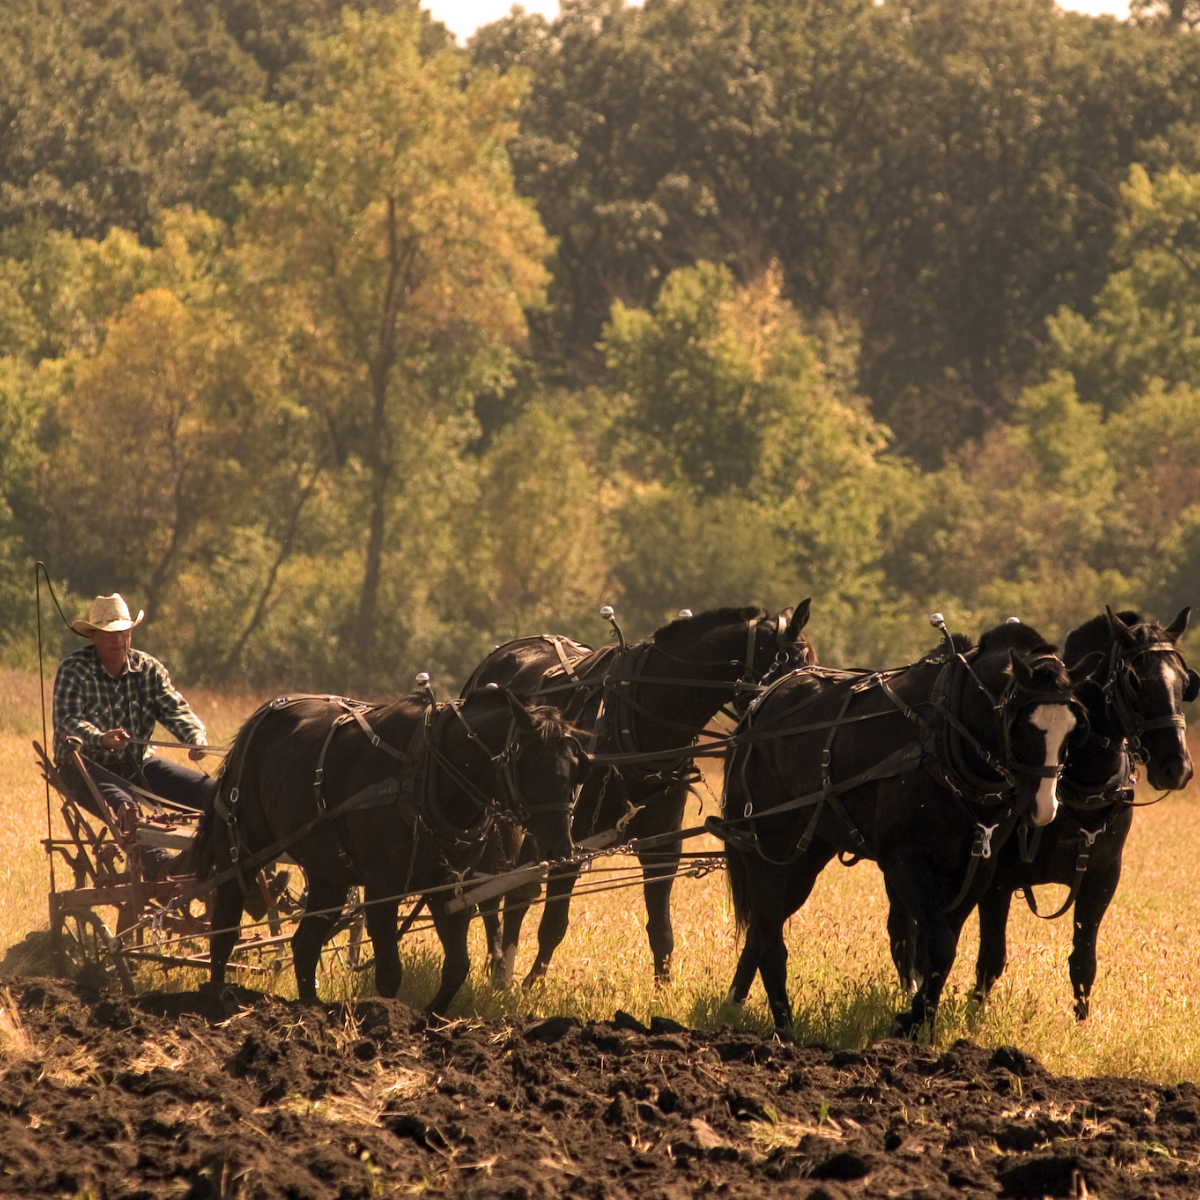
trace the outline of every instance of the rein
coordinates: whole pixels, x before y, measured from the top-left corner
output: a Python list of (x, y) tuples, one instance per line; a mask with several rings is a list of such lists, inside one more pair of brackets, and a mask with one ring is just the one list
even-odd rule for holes
[[(247, 723), (245, 748), (265, 717), (274, 712), (313, 700), (334, 704), (345, 710), (332, 721), (319, 752), (312, 785), (317, 814), (311, 821), (252, 856), (248, 864), (239, 861), (246, 848), (236, 815), (245, 750), (236, 762), (236, 775), (228, 791), (228, 803), (218, 791), (213, 808), (229, 829), (232, 868), (218, 877), (217, 883), (237, 874), (245, 892), (247, 872), (269, 861), (320, 826), (335, 822), (351, 810), (389, 803), (401, 804), (405, 793), (418, 793), (417, 809), (405, 815), (409, 823), (424, 829), (443, 845), (480, 847), (503, 809), (448, 759), (438, 746), (436, 724), (448, 708), (492, 763), (498, 784), (508, 798), (518, 822), (541, 812), (569, 810), (570, 801), (535, 806), (527, 803), (519, 787), (515, 767), (520, 754), (520, 742), (515, 715), (511, 718), (502, 751), (493, 757), (461, 712), (462, 701), (427, 706), (420, 733), (425, 754), (412, 755), (387, 743), (370, 726), (365, 716), (378, 708), (365, 702), (332, 695), (281, 696), (264, 705)], [(371, 746), (395, 759), (401, 766), (401, 780), (389, 779), (373, 784), (331, 809), (325, 799), (325, 762), (336, 732), (356, 722)], [(449, 822), (440, 811), (435, 792), (433, 762), (449, 775), (483, 813), (481, 819), (465, 831)], [(343, 837), (343, 851), (350, 856)], [(215, 886), (210, 879), (204, 887)]]
[(1186, 663), (1176, 645), (1170, 642), (1157, 642), (1127, 654), (1114, 639), (1110, 654), (1108, 675), (1102, 688), (1106, 707), (1114, 712), (1128, 746), (1130, 755), (1138, 762), (1147, 762), (1149, 755), (1141, 743), (1141, 735), (1147, 732), (1167, 728), (1186, 729), (1186, 720), (1180, 712), (1149, 719), (1142, 719), (1132, 705), (1132, 690), (1127, 677), (1136, 675), (1131, 666), (1135, 659), (1148, 654), (1168, 654), (1175, 657), (1186, 674)]
[[(1032, 913), (1044, 921), (1061, 918), (1074, 904), (1088, 868), (1091, 848), (1107, 827), (1117, 806), (1142, 807), (1158, 803), (1170, 793), (1165, 792), (1151, 801), (1139, 803), (1133, 799), (1137, 776), (1135, 764), (1149, 761), (1140, 740), (1142, 733), (1163, 728), (1186, 728), (1185, 717), (1177, 713), (1143, 720), (1133, 707), (1133, 691), (1129, 676), (1137, 676), (1132, 665), (1137, 658), (1150, 654), (1170, 654), (1175, 656), (1186, 674), (1186, 662), (1175, 643), (1159, 641), (1129, 652), (1113, 637), (1104, 682), (1099, 685), (1105, 711), (1112, 713), (1122, 736), (1116, 739), (1102, 737), (1090, 731), (1086, 744), (1116, 751), (1116, 766), (1109, 778), (1099, 784), (1079, 785), (1070, 778), (1070, 755), (1058, 787), (1066, 793), (1062, 798), (1063, 805), (1074, 813), (1110, 810), (1110, 815), (1097, 830), (1088, 830), (1076, 816), (1080, 828), (1075, 870), (1066, 899), (1053, 914), (1039, 913), (1032, 885), (1024, 885), (1021, 890)], [(1018, 831), (1021, 860), (1028, 865), (1036, 859), (1041, 830), (1036, 831), (1031, 843), (1023, 824)]]
[[(774, 865), (786, 866), (797, 860), (810, 846), (826, 804), (845, 829), (854, 847), (846, 866), (872, 855), (865, 836), (856, 828), (839, 796), (875, 780), (892, 777), (925, 766), (975, 828), (971, 854), (963, 883), (945, 911), (955, 909), (968, 895), (980, 861), (992, 857), (992, 837), (1006, 817), (986, 825), (967, 803), (1002, 804), (1010, 812), (1017, 772), (1048, 778), (1059, 775), (1059, 767), (1034, 767), (1013, 759), (1011, 731), (1021, 711), (1038, 702), (1064, 703), (1063, 693), (1033, 689), (1011, 677), (1000, 697), (995, 696), (961, 652), (944, 659), (927, 699), (911, 705), (895, 693), (888, 683), (913, 667), (877, 672), (834, 672), (819, 668), (801, 668), (780, 680), (755, 700), (744, 722), (746, 728), (729, 739), (734, 752), (729, 761), (732, 770), (738, 747), (825, 729), (830, 730), (820, 757), (822, 789), (789, 800), (757, 814), (750, 799), (740, 817), (707, 820), (704, 828), (743, 852), (753, 852)], [(831, 772), (833, 742), (838, 730), (855, 723), (899, 714), (920, 728), (921, 735), (854, 777), (834, 782)], [(803, 672), (832, 684), (849, 683), (837, 718), (765, 731), (753, 724), (764, 702), (785, 681)], [(805, 808), (813, 809), (792, 853), (782, 862), (767, 856), (757, 829), (757, 818), (778, 816)], [(963, 694), (968, 676), (981, 689), (993, 713), (1002, 759), (990, 752), (960, 718)], [(877, 712), (848, 715), (853, 697), (877, 687), (894, 707)], [(828, 695), (820, 689), (762, 720), (764, 724), (775, 725)], [(964, 755), (963, 743), (969, 745), (998, 779), (986, 780), (971, 769)], [(929, 705), (941, 718), (940, 730), (916, 710)], [(744, 776), (750, 760), (747, 753), (739, 761), (746, 794), (750, 792)], [(738, 828), (749, 821), (750, 830)]]

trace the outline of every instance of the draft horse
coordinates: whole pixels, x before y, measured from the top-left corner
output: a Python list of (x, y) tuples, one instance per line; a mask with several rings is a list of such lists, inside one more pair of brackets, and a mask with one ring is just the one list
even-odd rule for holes
[[(630, 840), (680, 831), (689, 788), (700, 777), (691, 750), (705, 727), (726, 705), (741, 708), (775, 676), (801, 663), (816, 663), (816, 652), (805, 630), (811, 604), (807, 599), (772, 616), (759, 607), (720, 608), (695, 615), (683, 615), (656, 631), (649, 640), (594, 650), (550, 634), (517, 640), (498, 647), (479, 665), (464, 689), (465, 695), (490, 681), (513, 687), (560, 709), (575, 725), (587, 731), (597, 764), (578, 796), (572, 831), (577, 842), (615, 828)], [(670, 911), (671, 888), (680, 863), (681, 844), (669, 843), (640, 851), (648, 937), (657, 981), (668, 980), (674, 945)], [(568, 867), (551, 871), (538, 936), (538, 953), (523, 986), (543, 978), (569, 924), (569, 902), (579, 869)], [(502, 941), (489, 929), (494, 979), (509, 983), (523, 917), (529, 897), (506, 899)]]
[(243, 726), (226, 761), (216, 802), (201, 824), (195, 854), (201, 879), (225, 867), (212, 917), (210, 986), (221, 986), (243, 911), (246, 871), (238, 866), (285, 851), (303, 868), (309, 882), (306, 910), (291, 941), (300, 1000), (314, 1002), (319, 951), (334, 927), (349, 887), (363, 886), (367, 927), (375, 953), (375, 983), (380, 996), (396, 996), (403, 976), (397, 941), (397, 906), (405, 896), (424, 895), (445, 954), (440, 984), (426, 1011), (441, 1017), (468, 973), (468, 913), (445, 913), (446, 888), (474, 867), (498, 818), (520, 823), (543, 857), (564, 859), (571, 855), (570, 820), (575, 789), (587, 772), (587, 757), (571, 726), (555, 708), (535, 707), (506, 689), (488, 687), (450, 704), (433, 704), (431, 694), (417, 692), (381, 708), (339, 697), (281, 697), (260, 708)]
[[(1065, 641), (1063, 659), (1070, 665), (1097, 651), (1103, 656), (1104, 668), (1078, 686), (1078, 698), (1086, 711), (1091, 730), (1085, 740), (1069, 750), (1059, 787), (1060, 811), (1055, 821), (1037, 836), (1011, 839), (1000, 852), (993, 884), (979, 901), (980, 949), (976, 970), (976, 995), (981, 1001), (1002, 973), (1006, 960), (1006, 929), (1013, 892), (1022, 889), (1032, 911), (1040, 917), (1033, 890), (1036, 885), (1057, 884), (1070, 888), (1064, 903), (1045, 919), (1061, 917), (1074, 906), (1073, 950), (1068, 961), (1077, 1019), (1086, 1019), (1096, 972), (1096, 946), (1099, 927), (1120, 881), (1123, 849), (1132, 822), (1137, 764), (1143, 764), (1151, 787), (1164, 791), (1183, 789), (1193, 777), (1193, 766), (1186, 740), (1182, 703), (1194, 701), (1200, 693), (1200, 675), (1185, 664), (1177, 645), (1187, 626), (1190, 608), (1184, 608), (1166, 628), (1132, 611), (1113, 613), (1111, 608), (1072, 631)], [(911, 978), (912, 963), (898, 963), (902, 979)]]
[(708, 824), (724, 839), (736, 922), (747, 934), (728, 999), (743, 1003), (756, 973), (761, 972), (776, 1029), (789, 1035), (793, 1014), (787, 988), (784, 922), (805, 903), (819, 874), (836, 854), (849, 864), (866, 857), (880, 865), (890, 900), (916, 921), (925, 949), (923, 979), (909, 1010), (896, 1015), (896, 1032), (909, 1033), (933, 1018), (955, 954), (962, 923), (990, 883), (997, 850), (1023, 815), (1040, 827), (1053, 820), (1057, 806), (1056, 783), (1067, 739), (1078, 722), (1072, 687), (1098, 664), (1092, 658), (1070, 673), (1039, 634), (1028, 626), (1007, 624), (985, 633), (976, 649), (960, 638), (907, 667), (875, 673), (801, 669), (781, 679), (752, 706), (736, 732), (727, 758), (724, 820)]

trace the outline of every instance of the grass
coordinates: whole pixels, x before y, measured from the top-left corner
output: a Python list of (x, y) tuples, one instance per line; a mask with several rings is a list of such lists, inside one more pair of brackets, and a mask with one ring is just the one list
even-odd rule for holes
[[(965, 1036), (986, 1045), (1016, 1044), (1057, 1072), (1079, 1076), (1115, 1074), (1168, 1082), (1200, 1078), (1200, 926), (1200, 875), (1194, 831), (1200, 814), (1200, 784), (1137, 813), (1126, 852), (1123, 883), (1101, 929), (1098, 974), (1089, 1021), (1074, 1021), (1066, 962), (1070, 949), (1071, 921), (1038, 922), (1017, 898), (1009, 930), (1010, 964), (984, 1011), (967, 1002), (978, 941), (974, 917), (967, 924), (933, 1039), (940, 1046)], [(472, 972), (452, 1011), (461, 1016), (572, 1014), (582, 1019), (610, 1018), (619, 1007), (645, 1020), (657, 1013), (703, 1029), (727, 1023), (767, 1033), (770, 1021), (759, 982), (742, 1014), (721, 1007), (738, 951), (724, 874), (718, 871), (704, 878), (679, 880), (674, 891), (675, 978), (666, 989), (653, 985), (639, 890), (610, 891), (579, 899), (572, 907), (570, 928), (544, 983), (531, 990), (494, 991), (484, 978), (481, 927), (472, 925)], [(883, 880), (872, 863), (848, 868), (832, 865), (788, 928), (789, 976), (800, 1041), (858, 1047), (886, 1035), (893, 1012), (904, 1005), (887, 958)], [(0, 678), (0, 951), (47, 925), (46, 796), (32, 761), (29, 738), (40, 735), (37, 678), (10, 672)], [(405, 938), (403, 1000), (419, 1006), (433, 993), (440, 968), (440, 948), (429, 930)], [(227, 740), (263, 696), (195, 691), (189, 695), (215, 743)], [(324, 960), (319, 986), (328, 1000), (371, 994), (370, 972), (351, 974), (335, 954)], [(192, 988), (203, 979), (202, 972), (141, 966), (136, 977), (140, 987)], [(242, 978), (247, 985), (294, 996), (290, 969)], [(518, 977), (532, 965), (537, 911), (528, 918), (518, 961)], [(1052, 911), (1064, 888), (1038, 893), (1043, 911)], [(624, 859), (603, 859), (600, 868), (630, 866)], [(18, 1033), (0, 1028), (0, 1046)]]

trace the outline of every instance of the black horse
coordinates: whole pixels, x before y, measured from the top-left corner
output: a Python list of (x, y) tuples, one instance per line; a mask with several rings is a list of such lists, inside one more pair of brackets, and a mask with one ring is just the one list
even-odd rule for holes
[[(1006, 960), (1006, 929), (1013, 892), (1022, 888), (1033, 911), (1039, 915), (1032, 888), (1041, 884), (1067, 885), (1070, 891), (1063, 905), (1046, 919), (1062, 916), (1074, 906), (1073, 950), (1068, 962), (1077, 1018), (1086, 1019), (1096, 972), (1097, 931), (1120, 881), (1123, 848), (1131, 825), (1136, 763), (1144, 763), (1150, 786), (1166, 791), (1184, 788), (1193, 776), (1181, 706), (1200, 694), (1200, 675), (1186, 666), (1176, 644), (1188, 625), (1187, 607), (1165, 628), (1131, 611), (1114, 614), (1110, 609), (1069, 633), (1062, 657), (1070, 665), (1097, 651), (1104, 655), (1105, 668), (1079, 686), (1078, 695), (1091, 723), (1087, 741), (1070, 749), (1059, 785), (1060, 813), (1039, 839), (1013, 838), (1002, 848), (992, 886), (979, 902), (980, 950), (976, 971), (977, 998), (983, 999), (1003, 971)], [(900, 960), (901, 978), (911, 977), (914, 964)]]
[(743, 1002), (756, 973), (761, 971), (776, 1028), (785, 1033), (793, 1023), (786, 976), (785, 921), (806, 901), (820, 872), (835, 855), (874, 859), (882, 870), (889, 898), (914, 916), (926, 949), (924, 978), (909, 1011), (896, 1015), (897, 1031), (909, 1032), (932, 1018), (954, 958), (963, 921), (990, 883), (997, 849), (1023, 815), (1042, 826), (1055, 817), (1057, 777), (1067, 738), (1077, 723), (1072, 687), (1098, 664), (1092, 658), (1071, 674), (1034, 629), (1009, 623), (987, 632), (974, 650), (962, 639), (904, 669), (877, 673), (801, 669), (781, 680), (753, 705), (737, 731), (726, 764), (725, 820), (709, 823), (725, 840), (736, 921), (747, 935), (728, 1000)]
[[(591, 732), (589, 747), (601, 759), (578, 797), (572, 831), (577, 842), (616, 829), (629, 839), (680, 831), (689, 788), (700, 776), (689, 750), (712, 718), (726, 705), (742, 705), (776, 674), (817, 658), (810, 639), (803, 631), (811, 604), (807, 601), (772, 616), (758, 607), (724, 608), (678, 618), (655, 632), (650, 640), (627, 646), (623, 643), (594, 651), (558, 636), (531, 637), (501, 645), (479, 665), (464, 689), (464, 695), (491, 681), (514, 687), (562, 710), (574, 724)], [(670, 914), (670, 894), (682, 851), (678, 842), (640, 852), (649, 941), (657, 980), (668, 979), (674, 943)], [(566, 868), (550, 872), (536, 960), (523, 983), (526, 987), (542, 978), (568, 927), (569, 901), (579, 870)], [(528, 894), (506, 899), (502, 942), (488, 929), (494, 979), (509, 981)]]
[[(563, 858), (571, 855), (570, 821), (574, 792), (587, 770), (587, 758), (570, 725), (555, 708), (530, 707), (521, 698), (499, 687), (479, 690), (463, 701), (436, 706), (420, 692), (381, 708), (335, 697), (280, 698), (261, 708), (241, 729), (225, 765), (216, 804), (201, 824), (194, 859), (202, 879), (218, 869), (275, 856), (282, 847), (304, 869), (309, 886), (305, 913), (291, 942), (300, 1000), (315, 1001), (319, 952), (336, 923), (349, 886), (364, 886), (367, 929), (374, 947), (376, 988), (381, 996), (395, 996), (403, 977), (397, 942), (397, 906), (405, 895), (425, 894), (445, 956), (439, 988), (427, 1011), (442, 1016), (468, 973), (468, 913), (445, 913), (446, 888), (475, 865), (497, 817), (521, 823), (543, 857)], [(245, 871), (220, 883), (212, 921), (210, 985), (221, 986), (243, 911)]]

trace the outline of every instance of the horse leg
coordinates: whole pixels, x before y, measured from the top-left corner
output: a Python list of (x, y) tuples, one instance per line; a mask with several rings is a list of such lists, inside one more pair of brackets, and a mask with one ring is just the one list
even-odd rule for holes
[(371, 903), (380, 892), (385, 897), (393, 894), (394, 888), (368, 885), (365, 889), (367, 931), (372, 943), (375, 960), (375, 985), (378, 995), (389, 998), (395, 997), (399, 990), (403, 974), (397, 937), (397, 920), (399, 901), (394, 899), (381, 902)]
[(553, 954), (565, 936), (569, 923), (569, 908), (571, 895), (579, 874), (578, 867), (570, 867), (560, 871), (551, 871), (546, 888), (546, 901), (538, 932), (538, 952), (533, 966), (525, 978), (522, 986), (528, 988), (545, 977)]
[(724, 1003), (740, 1007), (744, 1004), (759, 968), (759, 952), (757, 944), (755, 927), (751, 926), (746, 930), (746, 940), (739, 958), (734, 977), (726, 996)]
[(218, 887), (216, 899), (210, 919), (210, 928), (216, 932), (210, 933), (210, 969), (209, 988), (218, 989), (224, 984), (227, 965), (239, 937), (244, 901), (242, 891), (238, 879), (229, 879)]
[(922, 976), (918, 966), (918, 931), (916, 923), (906, 906), (898, 897), (893, 897), (885, 879), (885, 888), (889, 895), (889, 911), (887, 921), (891, 957), (899, 978), (901, 989), (912, 996), (920, 988)]
[(942, 991), (956, 955), (959, 932), (968, 908), (952, 919), (940, 908), (936, 898), (938, 893), (935, 881), (930, 870), (907, 868), (903, 863), (885, 868), (885, 881), (888, 893), (906, 906), (916, 923), (923, 948), (924, 977), (913, 997), (911, 1008), (896, 1015), (894, 1024), (896, 1032), (903, 1036), (911, 1036), (924, 1024), (934, 1019)]
[(316, 977), (321, 950), (346, 898), (346, 882), (310, 876), (305, 912), (292, 939), (293, 962), (299, 1001), (306, 1003), (316, 1003), (318, 999)]
[(432, 1017), (442, 1018), (469, 973), (469, 959), (467, 939), (470, 918), (469, 913), (446, 914), (441, 903), (435, 902), (430, 906), (435, 928), (443, 949), (444, 959), (439, 989), (424, 1010)]
[(487, 968), (489, 981), (494, 988), (507, 986), (501, 930), (500, 897), (495, 897), (479, 903), (478, 909), (484, 928), (488, 959)]
[(680, 846), (677, 842), (673, 848), (645, 853), (639, 856), (643, 871), (643, 889), (647, 915), (646, 929), (653, 959), (655, 982), (661, 985), (669, 981), (674, 944), (670, 910), (670, 896), (680, 859)]
[(515, 973), (515, 964), (522, 926), (531, 904), (541, 896), (541, 883), (533, 882), (504, 894), (503, 903), (503, 932), (501, 954), (505, 986), (511, 986)]
[(1074, 908), (1073, 950), (1068, 960), (1070, 977), (1073, 989), (1075, 1014), (1078, 1020), (1085, 1020), (1089, 1014), (1090, 996), (1097, 972), (1096, 947), (1099, 927), (1118, 886), (1121, 874), (1121, 860), (1119, 855), (1115, 862), (1096, 870), (1089, 869), (1080, 885)]
[[(785, 878), (781, 869), (760, 861), (755, 865), (756, 877), (761, 881), (755, 889), (756, 897), (755, 908), (761, 903), (776, 904), (776, 897), (783, 896), (782, 907), (773, 914), (772, 921), (777, 918), (781, 931), (784, 922), (807, 901), (819, 875), (837, 851), (823, 842), (817, 842), (790, 869)], [(760, 966), (761, 954), (758, 929), (752, 917), (747, 927), (746, 940), (725, 1002), (739, 1006), (744, 1003)], [(787, 953), (784, 947), (785, 970)], [(783, 992), (786, 998), (786, 981)]]
[(976, 968), (976, 984), (974, 996), (979, 1003), (983, 1002), (1006, 966), (1007, 956), (1006, 933), (1013, 893), (1007, 883), (997, 881), (982, 897), (978, 906), (980, 938), (980, 945)]

